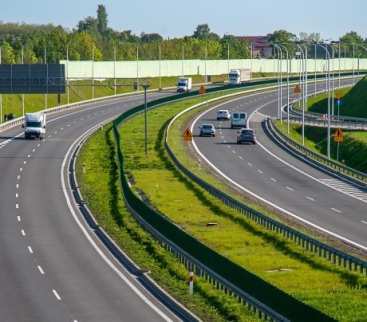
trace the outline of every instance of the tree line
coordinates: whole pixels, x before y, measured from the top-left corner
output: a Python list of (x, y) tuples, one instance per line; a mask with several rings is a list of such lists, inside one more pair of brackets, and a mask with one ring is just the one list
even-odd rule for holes
[[(75, 28), (71, 30), (50, 24), (46, 25), (40, 25), (9, 23), (0, 23), (0, 42), (2, 63), (12, 64), (17, 63), (32, 63), (57, 62), (67, 57), (71, 60), (114, 60), (135, 60), (137, 57), (142, 60), (171, 59), (227, 59), (229, 51), (230, 59), (251, 58), (251, 44), (247, 41), (233, 35), (220, 36), (212, 32), (207, 24), (199, 25), (191, 36), (186, 36), (181, 38), (165, 39), (157, 33), (143, 33), (139, 36), (134, 34), (130, 30), (120, 31), (114, 30), (108, 26), (108, 16), (105, 6), (98, 5), (96, 17), (87, 17), (79, 22)], [(287, 48), (292, 57), (297, 51), (297, 43), (310, 45), (321, 40), (319, 34), (311, 34), (301, 33), (299, 37), (285, 30), (278, 30), (268, 35), (269, 42), (280, 43)], [(354, 32), (350, 32), (340, 38), (343, 44), (342, 54), (351, 57), (353, 49), (356, 57), (367, 57), (367, 52), (361, 47), (367, 45), (366, 39)], [(308, 46), (309, 53), (312, 58), (312, 46)], [(323, 54), (319, 48), (317, 54), (320, 58)]]

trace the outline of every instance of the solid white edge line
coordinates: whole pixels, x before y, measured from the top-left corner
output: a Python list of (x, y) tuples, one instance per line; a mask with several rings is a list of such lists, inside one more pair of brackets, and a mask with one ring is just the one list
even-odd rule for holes
[(120, 279), (124, 281), (138, 297), (142, 300), (155, 312), (163, 319), (168, 322), (172, 321), (169, 317), (150, 301), (126, 276), (121, 272), (103, 252), (97, 245), (89, 234), (86, 229), (81, 222), (79, 218), (75, 212), (68, 194), (65, 182), (64, 176), (66, 164), (70, 154), (73, 149), (80, 139), (95, 129), (99, 127), (99, 124), (83, 133), (79, 138), (77, 138), (69, 148), (64, 158), (62, 165), (60, 174), (62, 187), (67, 204), (71, 214), (84, 235), (96, 251), (110, 268), (118, 275)]
[[(197, 154), (212, 168), (229, 182), (241, 190), (245, 192), (263, 202), (284, 213), (314, 228), (346, 242), (364, 250), (367, 250), (367, 246), (360, 244), (340, 235), (322, 227), (311, 222), (285, 209), (262, 197), (242, 186), (238, 183), (225, 174), (220, 170), (204, 156), (198, 148), (195, 142), (195, 138), (193, 136), (192, 144)], [(191, 124), (191, 132), (198, 120), (207, 113), (214, 109), (215, 109), (225, 104), (221, 104), (209, 109), (200, 114)], [(256, 111), (261, 109), (267, 105), (277, 101), (278, 100), (273, 100), (262, 106), (261, 106), (251, 114), (250, 118)], [(319, 180), (298, 169), (302, 174), (302, 172), (307, 176), (321, 183)], [(285, 162), (272, 153), (262, 146), (269, 153), (282, 162), (286, 163)], [(190, 110), (190, 108), (183, 112)], [(296, 168), (290, 165), (291, 167)], [(226, 104), (231, 102), (227, 102)]]

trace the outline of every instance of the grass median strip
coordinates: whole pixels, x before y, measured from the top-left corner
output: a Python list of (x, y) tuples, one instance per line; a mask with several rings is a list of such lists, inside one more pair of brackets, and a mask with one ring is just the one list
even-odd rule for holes
[[(169, 159), (163, 147), (163, 133), (169, 119), (182, 110), (197, 103), (197, 99), (190, 99), (179, 103), (170, 103), (148, 113), (148, 155), (144, 156), (144, 120), (142, 115), (132, 118), (121, 127), (122, 146), (125, 157), (125, 166), (133, 186), (145, 201), (166, 215), (183, 229), (218, 252), (298, 299), (338, 320), (345, 321), (361, 321), (367, 314), (367, 310), (363, 304), (367, 294), (367, 278), (333, 266), (324, 260), (276, 234), (268, 231), (225, 206), (178, 172)], [(182, 128), (175, 133), (172, 128), (171, 139), (177, 143), (175, 148), (183, 150), (180, 156), (185, 154), (185, 148), (182, 148)], [(196, 163), (192, 159), (189, 163)]]
[[(367, 173), (367, 131), (347, 131), (347, 130), (342, 133), (344, 133), (344, 138), (343, 142), (339, 144), (339, 162), (350, 167), (362, 172)], [(327, 156), (327, 129), (309, 126), (305, 126), (305, 147), (320, 154)], [(290, 133), (288, 134), (287, 126), (286, 122), (280, 123), (280, 121), (275, 121), (275, 125), (281, 133), (302, 145), (302, 126), (295, 124), (291, 124), (290, 129)], [(337, 160), (337, 154), (338, 144), (334, 142), (333, 136), (331, 139), (331, 155), (332, 159)], [(336, 130), (332, 128), (332, 134), (334, 134)]]
[(154, 280), (168, 292), (205, 321), (258, 321), (257, 317), (244, 306), (231, 297), (216, 289), (212, 285), (200, 278), (196, 279), (194, 295), (189, 296), (187, 283), (188, 272), (184, 266), (179, 263), (175, 257), (163, 248), (147, 233), (142, 229), (125, 207), (121, 192), (117, 165), (115, 161), (115, 155), (111, 127), (106, 127), (98, 132), (84, 145), (77, 161), (77, 174), (83, 196), (99, 223), (127, 254), (144, 270), (149, 271)]

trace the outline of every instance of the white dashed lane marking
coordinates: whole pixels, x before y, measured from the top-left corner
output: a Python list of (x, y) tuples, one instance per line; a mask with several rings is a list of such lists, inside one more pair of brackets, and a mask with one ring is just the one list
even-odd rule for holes
[(17, 216), (17, 221), (20, 222), (21, 222), (21, 217), (19, 216)]
[(275, 183), (278, 181), (274, 178), (270, 178), (271, 181)]
[(340, 214), (343, 212), (341, 210), (334, 208), (332, 208), (330, 209), (336, 213)]
[(43, 269), (39, 264), (37, 267), (39, 271), (43, 276), (45, 273)]
[(27, 247), (30, 254), (33, 254), (34, 253), (32, 248), (33, 247), (29, 246)]
[(259, 169), (256, 171), (260, 174), (263, 174), (263, 171)]
[(367, 221), (363, 220), (360, 222), (367, 225)]
[(308, 196), (304, 197), (308, 200), (313, 201), (314, 203), (315, 199), (313, 198)]
[(288, 186), (286, 186), (286, 189), (293, 192), (294, 190), (294, 189)]
[(57, 300), (61, 301), (61, 298), (57, 291), (54, 289), (52, 291)]
[(26, 234), (24, 230), (25, 229), (21, 229), (21, 233), (24, 238), (26, 235)]

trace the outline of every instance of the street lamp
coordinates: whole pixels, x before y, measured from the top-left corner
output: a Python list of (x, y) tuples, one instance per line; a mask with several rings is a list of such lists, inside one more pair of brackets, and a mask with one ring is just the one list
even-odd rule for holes
[(303, 48), (298, 44), (297, 45), (298, 50), (300, 51), (295, 54), (300, 57), (301, 61), (300, 74), (300, 83), (302, 95), (302, 145), (306, 144), (305, 143), (305, 96), (304, 98), (305, 92), (305, 84), (304, 73), (305, 65), (304, 61), (305, 55)]
[(282, 61), (283, 55), (282, 50), (280, 46), (276, 44), (274, 44), (274, 48), (275, 48), (277, 52), (278, 62), (278, 68), (277, 66), (278, 72), (278, 107), (277, 111), (278, 117), (281, 121), (282, 123), (282, 113), (281, 109), (282, 105), (282, 70), (281, 72), (282, 65)]
[(147, 101), (147, 90), (150, 86), (151, 85), (147, 83), (143, 83), (142, 86), (144, 90), (144, 104), (145, 108), (144, 117), (145, 122), (144, 126), (145, 136), (145, 154), (146, 156), (148, 152), (147, 133), (147, 108), (148, 110)]
[[(288, 135), (290, 131), (290, 116), (289, 112), (290, 98), (290, 63), (291, 65), (290, 59), (289, 52), (286, 46), (278, 44), (275, 44), (275, 47), (278, 47), (281, 51), (282, 49), (284, 50), (286, 54), (287, 68), (287, 119)], [(281, 110), (281, 121), (282, 119), (282, 109)], [(280, 107), (281, 109), (282, 107), (282, 106)]]
[(325, 58), (327, 59), (327, 63), (328, 69), (327, 78), (328, 102), (328, 120), (327, 139), (327, 155), (329, 160), (331, 157), (331, 112), (331, 104), (330, 81), (330, 54), (328, 49), (326, 46), (319, 44), (319, 46), (325, 50)]
[[(25, 96), (26, 95), (22, 94), (22, 114), (23, 118), (25, 114)], [(24, 48), (22, 44), (21, 49), (21, 64), (24, 64)]]

